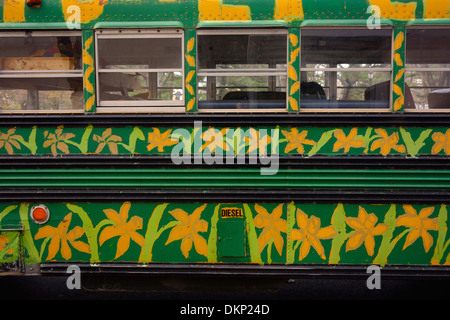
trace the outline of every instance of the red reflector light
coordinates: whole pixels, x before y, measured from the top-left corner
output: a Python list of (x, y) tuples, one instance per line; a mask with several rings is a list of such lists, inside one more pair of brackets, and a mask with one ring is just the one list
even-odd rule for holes
[(33, 221), (38, 224), (42, 224), (47, 222), (49, 218), (50, 214), (50, 213), (47, 207), (43, 205), (33, 206), (30, 212), (30, 215)]

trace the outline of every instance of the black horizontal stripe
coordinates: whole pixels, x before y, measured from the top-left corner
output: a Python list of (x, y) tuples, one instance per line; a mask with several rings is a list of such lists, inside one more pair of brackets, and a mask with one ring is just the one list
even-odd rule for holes
[(0, 189), (0, 202), (121, 202), (125, 201), (142, 202), (171, 202), (186, 203), (227, 202), (244, 203), (261, 202), (274, 203), (281, 202), (312, 203), (374, 203), (397, 204), (445, 204), (450, 203), (450, 192), (446, 190), (393, 190), (389, 189), (381, 190), (351, 189), (297, 189), (293, 190), (265, 189), (234, 189), (230, 190), (186, 189), (86, 189), (69, 188), (65, 189)]
[(442, 126), (447, 127), (450, 122), (450, 113), (340, 113), (336, 112), (312, 113), (212, 113), (186, 113), (148, 114), (144, 113), (134, 114), (129, 113), (121, 114), (117, 113), (111, 114), (6, 114), (0, 115), (0, 126), (52, 126), (56, 125), (75, 126), (84, 126), (88, 124), (111, 127), (136, 125), (149, 126), (193, 126), (194, 121), (202, 121), (202, 126), (277, 126), (355, 126), (359, 127), (366, 126), (396, 127), (403, 126), (423, 127)]
[[(224, 264), (190, 264), (186, 263), (180, 264), (169, 264), (151, 263), (146, 265), (142, 265), (125, 263), (101, 263), (96, 265), (80, 263), (82, 264), (77, 264), (84, 275), (94, 274), (129, 275), (182, 276), (216, 276), (237, 277), (242, 276), (246, 277), (253, 276), (276, 277), (332, 277), (359, 278), (368, 279), (367, 269), (368, 265), (312, 265), (308, 264), (286, 265)], [(450, 276), (450, 266), (442, 266), (394, 265), (387, 265), (382, 268), (382, 275), (383, 279), (403, 277), (402, 278), (430, 277), (448, 279)], [(66, 275), (68, 266), (75, 263), (47, 263), (41, 264), (40, 268), (41, 274), (62, 275)]]
[[(237, 158), (224, 158), (223, 164), (208, 164), (200, 158), (190, 157), (190, 164), (183, 163), (178, 165), (173, 162), (169, 155), (137, 155), (131, 156), (109, 155), (84, 155), (34, 156), (1, 155), (0, 160), (0, 169), (35, 169), (51, 168), (55, 169), (74, 168), (109, 168), (126, 169), (131, 168), (135, 169), (144, 168), (175, 168), (180, 169), (197, 168), (210, 169), (227, 168), (259, 168), (268, 167), (268, 164), (261, 164), (259, 157), (254, 165), (246, 155), (242, 164), (238, 163)], [(311, 169), (315, 168), (326, 169), (393, 169), (436, 170), (450, 170), (450, 162), (449, 157), (439, 156), (423, 156), (412, 158), (401, 156), (388, 156), (388, 157), (368, 155), (366, 156), (315, 156), (311, 157), (295, 156), (279, 156), (279, 168), (286, 169)]]

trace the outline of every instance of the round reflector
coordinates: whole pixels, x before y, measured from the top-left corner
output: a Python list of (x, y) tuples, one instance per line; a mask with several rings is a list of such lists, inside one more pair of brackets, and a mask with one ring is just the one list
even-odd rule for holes
[(50, 214), (49, 210), (48, 209), (45, 205), (39, 205), (31, 208), (30, 214), (33, 221), (38, 224), (42, 224), (47, 222), (49, 218)]

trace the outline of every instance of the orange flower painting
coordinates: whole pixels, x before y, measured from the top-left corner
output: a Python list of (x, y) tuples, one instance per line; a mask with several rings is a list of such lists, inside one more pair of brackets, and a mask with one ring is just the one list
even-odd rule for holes
[(374, 236), (380, 235), (384, 233), (388, 228), (386, 224), (380, 222), (377, 226), (378, 218), (372, 213), (368, 214), (365, 209), (360, 206), (358, 216), (357, 218), (351, 217), (346, 217), (345, 222), (354, 230), (351, 234), (347, 242), (346, 251), (354, 250), (360, 247), (364, 243), (367, 252), (370, 256), (374, 256), (375, 241)]
[(93, 135), (93, 140), (99, 144), (95, 152), (97, 154), (101, 152), (105, 146), (108, 146), (109, 150), (112, 154), (118, 154), (118, 148), (117, 144), (118, 142), (122, 142), (122, 138), (120, 136), (112, 134), (112, 130), (111, 128), (107, 128), (102, 134), (101, 136), (97, 135)]
[(272, 241), (279, 255), (281, 255), (283, 250), (284, 240), (282, 236), (281, 237), (281, 232), (286, 233), (287, 231), (287, 225), (285, 220), (281, 218), (283, 211), (283, 204), (278, 205), (274, 210), (270, 213), (263, 207), (255, 203), (255, 209), (258, 214), (254, 219), (254, 223), (255, 227), (263, 229), (261, 233), (258, 238), (260, 252), (262, 252), (267, 245)]
[(77, 239), (79, 239), (85, 232), (83, 228), (79, 226), (75, 226), (72, 230), (68, 231), (72, 218), (72, 211), (64, 217), (64, 219), (59, 223), (58, 227), (46, 226), (39, 229), (35, 236), (35, 240), (46, 238), (51, 238), (48, 250), (47, 260), (52, 260), (60, 249), (61, 255), (65, 260), (69, 260), (72, 256), (72, 252), (69, 243), (74, 248), (81, 252), (90, 253), (89, 245)]
[(380, 153), (385, 156), (391, 152), (391, 149), (393, 149), (400, 153), (406, 152), (406, 149), (404, 145), (398, 145), (399, 139), (399, 135), (397, 131), (392, 134), (388, 135), (385, 129), (375, 129), (375, 133), (376, 132), (380, 138), (376, 140), (374, 140), (371, 146), (371, 151), (378, 149), (380, 149)]
[(47, 139), (43, 144), (44, 149), (45, 148), (50, 147), (51, 149), (52, 154), (57, 154), (59, 150), (63, 152), (64, 154), (68, 154), (70, 153), (69, 148), (65, 141), (73, 138), (76, 136), (72, 133), (63, 133), (63, 126), (58, 126), (58, 127), (55, 131), (55, 133), (48, 133), (48, 131), (44, 131), (44, 135)]
[(450, 129), (447, 129), (446, 133), (436, 132), (432, 135), (432, 139), (436, 142), (432, 148), (432, 154), (438, 154), (443, 149), (446, 155), (450, 155)]
[(179, 223), (172, 229), (166, 242), (166, 245), (174, 241), (181, 240), (181, 244), (180, 248), (183, 255), (186, 259), (188, 257), (193, 245), (197, 253), (204, 256), (207, 256), (208, 248), (206, 241), (199, 233), (208, 231), (208, 222), (200, 218), (203, 211), (206, 207), (206, 203), (200, 207), (196, 208), (190, 216), (186, 211), (179, 209), (175, 209), (169, 212)]
[(142, 247), (144, 243), (144, 237), (136, 231), (142, 229), (143, 225), (143, 221), (142, 217), (134, 216), (128, 220), (129, 212), (131, 206), (131, 202), (126, 202), (120, 207), (119, 213), (112, 209), (107, 209), (103, 210), (107, 216), (115, 225), (105, 227), (100, 234), (99, 241), (100, 246), (106, 241), (115, 237), (119, 237), (117, 244), (116, 254), (114, 259), (116, 259), (124, 254), (128, 249), (130, 245), (130, 239)]
[(291, 236), (291, 240), (298, 240), (302, 241), (299, 253), (299, 260), (303, 260), (310, 252), (310, 248), (313, 247), (320, 257), (325, 260), (326, 259), (325, 252), (324, 248), (320, 240), (325, 239), (329, 239), (333, 238), (336, 234), (335, 230), (333, 226), (321, 227), (321, 219), (313, 215), (308, 218), (307, 214), (302, 211), (301, 209), (297, 209), (296, 216), (297, 225), (301, 228), (299, 229), (292, 229)]
[(162, 152), (164, 151), (164, 147), (169, 146), (171, 146), (177, 143), (178, 143), (178, 141), (171, 138), (171, 134), (172, 130), (170, 129), (162, 133), (160, 131), (158, 128), (153, 128), (153, 132), (148, 133), (148, 141), (149, 143), (146, 150), (150, 151), (155, 148), (157, 148), (158, 152)]
[(337, 140), (333, 147), (333, 152), (335, 152), (341, 149), (343, 149), (346, 154), (350, 149), (351, 148), (361, 148), (365, 147), (365, 144), (363, 139), (362, 138), (358, 138), (356, 137), (358, 128), (352, 128), (348, 136), (346, 136), (342, 129), (336, 129), (334, 133), (334, 135)]
[(308, 130), (304, 130), (299, 133), (297, 128), (292, 128), (289, 132), (284, 130), (282, 130), (283, 135), (285, 136), (288, 141), (284, 151), (285, 153), (289, 153), (291, 151), (296, 149), (298, 154), (304, 154), (305, 150), (303, 145), (310, 145), (312, 146), (316, 144), (313, 140), (307, 139), (306, 138), (308, 134)]
[(409, 246), (414, 243), (417, 239), (421, 237), (422, 239), (425, 252), (428, 252), (431, 247), (433, 243), (433, 238), (428, 231), (430, 230), (435, 231), (439, 230), (438, 218), (428, 218), (434, 211), (434, 207), (429, 207), (421, 209), (419, 213), (410, 205), (404, 205), (403, 207), (406, 213), (398, 217), (397, 220), (396, 225), (411, 228), (406, 238), (403, 250)]
[(5, 133), (0, 132), (0, 149), (4, 147), (9, 155), (14, 153), (13, 147), (18, 148), (16, 149), (21, 149), (21, 147), (17, 140), (22, 138), (21, 136), (14, 134), (16, 130), (16, 128), (11, 128)]

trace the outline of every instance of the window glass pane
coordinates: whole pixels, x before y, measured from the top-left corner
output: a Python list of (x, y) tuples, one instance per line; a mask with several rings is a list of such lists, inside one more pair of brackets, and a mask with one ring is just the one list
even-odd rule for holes
[(11, 71), (48, 70), (81, 70), (81, 37), (73, 36), (37, 36), (31, 33), (22, 34), (12, 37), (0, 37), (0, 70)]
[(446, 66), (450, 68), (450, 29), (408, 29), (406, 33), (406, 66), (409, 67), (413, 66), (442, 67)]
[(82, 56), (81, 36), (65, 32), (44, 32), (30, 32), (0, 33), (0, 111), (11, 111), (42, 110), (46, 111), (59, 110), (83, 110)]
[(302, 31), (301, 35), (302, 39), (301, 43), (302, 61), (302, 67), (309, 67), (322, 68), (326, 67), (341, 68), (360, 67), (358, 68), (391, 67), (391, 43), (392, 31), (387, 29), (374, 30), (360, 29), (337, 29), (316, 29), (312, 30), (306, 29)]
[(304, 29), (301, 33), (301, 74), (300, 98), (301, 108), (389, 108), (391, 92), (390, 82), (391, 74), (391, 53), (392, 30), (337, 29)]
[(435, 109), (450, 108), (450, 29), (409, 29), (406, 34), (406, 58), (405, 91), (411, 95), (413, 102), (406, 109)]
[(81, 78), (71, 77), (67, 78), (0, 78), (0, 109), (4, 111), (44, 110), (48, 111), (53, 110), (83, 110), (83, 86)]
[(103, 73), (99, 74), (100, 90), (100, 96), (101, 100), (118, 101), (128, 100), (141, 101), (172, 101), (176, 100), (183, 101), (182, 72), (146, 72), (132, 73), (128, 73)]
[[(271, 77), (267, 76), (222, 76), (207, 80), (208, 77), (198, 77), (198, 93), (201, 106), (206, 109), (261, 109), (286, 108), (286, 76)], [(208, 81), (215, 83), (215, 89), (208, 89)], [(267, 91), (270, 82), (274, 84), (272, 91)]]
[(156, 69), (181, 68), (181, 49), (182, 47), (181, 38), (135, 38), (127, 39), (99, 39), (98, 43), (99, 63), (99, 68), (104, 69)]
[(198, 50), (199, 72), (198, 83), (199, 109), (263, 109), (286, 108), (287, 60), (287, 35), (283, 34), (238, 34), (198, 35)]
[(163, 107), (184, 105), (183, 68), (183, 56), (182, 52), (183, 44), (182, 34), (169, 31), (165, 34), (140, 32), (131, 30), (127, 30), (126, 34), (114, 31), (102, 32), (98, 34), (97, 42), (98, 46), (97, 51), (99, 104), (100, 108), (105, 106), (118, 107), (143, 107), (152, 106)]
[(221, 65), (228, 65), (232, 68), (238, 69), (243, 67), (248, 68), (257, 68), (262, 66), (266, 67), (273, 68), (278, 64), (286, 64), (287, 46), (286, 36), (274, 35), (200, 35), (198, 39), (199, 67), (202, 69), (214, 69)]

